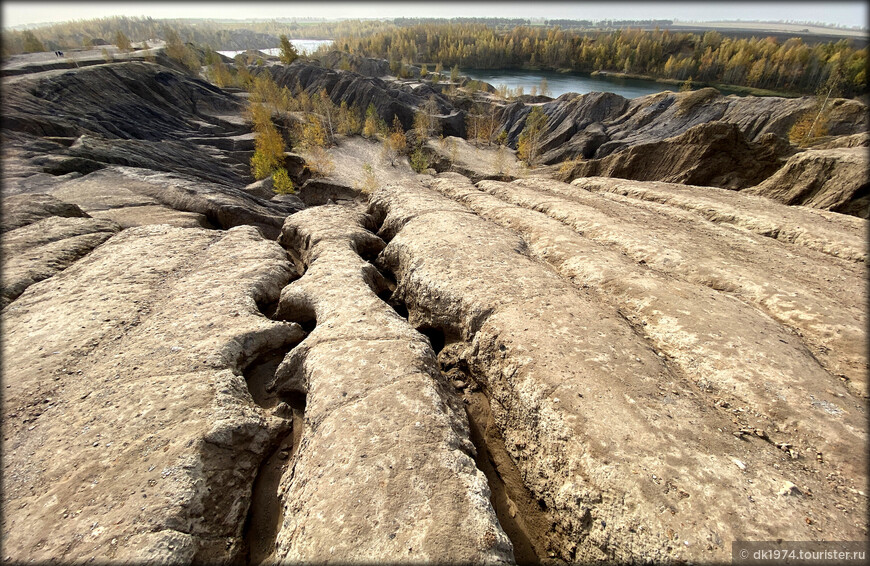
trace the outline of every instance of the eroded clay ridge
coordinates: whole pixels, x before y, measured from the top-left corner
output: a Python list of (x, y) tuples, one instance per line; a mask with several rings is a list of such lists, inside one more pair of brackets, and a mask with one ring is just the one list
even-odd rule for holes
[(293, 392), (306, 394), (305, 424), (294, 462), (280, 482), (285, 506), (273, 560), (290, 563), (360, 562), (371, 563), (395, 562), (500, 563), (512, 562), (511, 544), (496, 519), (484, 476), (475, 466), (466, 417), (440, 370), (429, 341), (377, 296), (387, 290), (388, 282), (363, 256), (374, 257), (385, 244), (365, 227), (374, 228), (371, 218), (359, 211), (336, 205), (328, 205), (299, 212), (286, 220), (280, 241), (299, 255), (307, 269), (303, 277), (283, 289), (276, 317), (316, 322), (316, 327), (299, 346), (293, 349), (278, 368), (271, 388), (282, 394)]
[(255, 474), (266, 450), (287, 425), (254, 404), (241, 371), (258, 353), (297, 343), (305, 333), (295, 324), (266, 320), (256, 304), (274, 301), (291, 276), (291, 264), (281, 247), (264, 239), (254, 227), (238, 227), (225, 232), (158, 225), (126, 229), (62, 272), (31, 287), (3, 311), (2, 351), (4, 363), (3, 560), (218, 563), (234, 560), (244, 552), (241, 536)]
[[(838, 378), (826, 372), (797, 336), (761, 311), (708, 287), (651, 269), (628, 258), (618, 249), (594, 241), (540, 212), (506, 204), (502, 200), (471, 185), (464, 177), (445, 175), (432, 182), (432, 188), (464, 203), (480, 215), (521, 235), (534, 255), (549, 263), (558, 273), (595, 298), (616, 308), (653, 346), (658, 354), (678, 367), (683, 374), (693, 380), (714, 406), (742, 408), (751, 412), (753, 419), (743, 418), (743, 426), (751, 424), (770, 432), (769, 440), (775, 444), (796, 444), (794, 439), (800, 438), (801, 449), (810, 453), (837, 453), (850, 468), (848, 455), (856, 444), (865, 441), (861, 420), (863, 416), (837, 408), (847, 399), (848, 390)], [(776, 396), (757, 385), (768, 380), (777, 375)], [(753, 351), (735, 355), (735, 350), (750, 344), (763, 356)], [(807, 400), (813, 400), (813, 411), (806, 411)], [(839, 418), (829, 419), (832, 409)]]
[(866, 262), (867, 255), (866, 243), (868, 238), (867, 221), (850, 216), (804, 207), (783, 206), (768, 199), (754, 195), (747, 191), (739, 192), (711, 187), (688, 186), (680, 184), (657, 182), (638, 182), (613, 178), (589, 177), (574, 180), (571, 184), (587, 191), (617, 194), (641, 200), (647, 200), (691, 211), (712, 222), (734, 225), (758, 234), (801, 245), (839, 257), (859, 262)]
[(860, 298), (866, 287), (866, 272), (862, 264), (840, 259), (803, 246), (791, 245), (722, 224), (702, 221), (692, 212), (676, 207), (610, 194), (593, 194), (576, 186), (537, 177), (509, 183), (483, 181), (478, 186), (510, 203), (536, 210), (569, 226), (592, 240), (612, 247), (654, 270), (727, 293), (760, 309), (798, 334), (828, 371), (847, 380), (851, 390), (863, 396), (867, 393), (866, 309)]
[[(398, 294), (406, 301), (412, 325), (438, 328), (469, 344), (459, 356), (489, 395), (494, 418), (528, 488), (554, 520), (551, 548), (564, 560), (727, 560), (731, 540), (835, 538), (864, 535), (858, 497), (840, 491), (831, 478), (843, 476), (855, 491), (866, 479), (866, 458), (856, 458), (852, 449), (866, 440), (863, 405), (820, 366), (802, 344), (766, 314), (692, 279), (674, 282), (641, 266), (628, 268), (628, 257), (555, 226), (546, 215), (507, 204), (449, 177), (435, 183), (441, 191), (469, 204), (470, 208), (422, 187), (392, 186), (376, 192), (370, 207), (382, 224), (379, 234), (390, 241), (378, 260), (395, 274)], [(724, 317), (722, 330), (704, 323), (704, 307)], [(741, 372), (755, 364), (765, 363), (772, 374), (747, 378)], [(639, 317), (626, 318), (633, 306), (656, 323), (647, 334)], [(719, 336), (690, 356), (689, 342)], [(772, 335), (746, 353), (747, 341), (761, 337), (766, 328)], [(838, 500), (833, 508), (816, 505), (819, 494)], [(478, 217), (476, 211), (516, 230), (523, 236)], [(800, 453), (824, 445), (830, 456)], [(679, 313), (678, 297), (684, 300), (683, 310), (697, 309), (696, 315)], [(502, 185), (481, 181), (495, 193)], [(553, 262), (559, 273), (531, 254)], [(505, 193), (524, 189), (520, 184), (505, 188)], [(769, 359), (764, 346), (777, 343)], [(758, 329), (739, 329), (742, 324), (759, 324)], [(748, 353), (745, 363), (729, 358)], [(625, 229), (614, 217), (614, 231)], [(815, 435), (816, 425), (827, 432)]]

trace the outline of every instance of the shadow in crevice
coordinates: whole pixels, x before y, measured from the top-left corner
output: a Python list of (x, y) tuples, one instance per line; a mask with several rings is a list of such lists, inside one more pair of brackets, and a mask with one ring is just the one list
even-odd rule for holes
[(280, 394), (267, 391), (266, 386), (272, 379), (278, 366), (292, 347), (286, 346), (262, 355), (249, 365), (244, 375), (254, 401), (263, 408), (271, 411), (272, 415), (283, 420), (283, 425), (266, 451), (252, 486), (251, 502), (243, 529), (245, 552), (240, 564), (251, 565), (270, 562), (275, 549), (276, 539), (283, 521), (283, 500), (278, 492), (281, 479), (292, 462), (301, 440), (306, 399), (305, 395), (300, 393)]
[(272, 300), (270, 301), (262, 301), (256, 303), (259, 312), (269, 319), (274, 319), (275, 315), (278, 305), (279, 300)]
[(423, 325), (415, 329), (426, 337), (427, 337), (432, 348), (436, 355), (442, 351), (446, 343), (446, 338), (445, 333), (442, 329)]
[[(477, 467), (484, 475), (490, 488), (490, 500), (500, 525), (512, 543), (516, 564), (561, 564), (561, 560), (552, 555), (559, 544), (553, 534), (555, 525), (543, 500), (534, 496), (525, 484), (520, 471), (507, 449), (501, 432), (493, 416), (489, 394), (473, 375), (464, 356), (471, 349), (469, 343), (454, 341), (448, 333), (445, 338), (447, 345), (439, 354), (438, 360), (445, 383), (451, 384), (455, 395), (461, 398), (469, 424), (470, 439), (475, 447), (474, 461)], [(429, 334), (434, 331), (427, 329)]]

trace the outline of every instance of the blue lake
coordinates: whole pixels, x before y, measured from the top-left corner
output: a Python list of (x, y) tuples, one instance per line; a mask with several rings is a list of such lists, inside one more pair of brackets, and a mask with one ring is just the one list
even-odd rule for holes
[(592, 77), (587, 74), (573, 73), (561, 73), (553, 71), (491, 70), (460, 69), (461, 74), (489, 83), (496, 87), (503, 84), (512, 89), (522, 86), (525, 94), (531, 94), (532, 87), (537, 88), (540, 95), (541, 79), (546, 79), (550, 92), (549, 96), (556, 97), (567, 92), (583, 94), (591, 92), (612, 92), (627, 98), (634, 98), (667, 90), (678, 91), (680, 85), (673, 85), (646, 80), (599, 76)]

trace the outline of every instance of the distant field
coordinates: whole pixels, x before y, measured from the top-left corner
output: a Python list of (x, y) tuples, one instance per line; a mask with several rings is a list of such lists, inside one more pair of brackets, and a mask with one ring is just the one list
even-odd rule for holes
[(862, 39), (868, 40), (868, 32), (864, 31), (802, 24), (769, 22), (712, 22), (676, 23), (668, 27), (681, 30), (714, 29), (724, 31), (744, 31), (774, 33), (779, 34), (784, 33), (802, 35), (819, 35), (823, 36)]

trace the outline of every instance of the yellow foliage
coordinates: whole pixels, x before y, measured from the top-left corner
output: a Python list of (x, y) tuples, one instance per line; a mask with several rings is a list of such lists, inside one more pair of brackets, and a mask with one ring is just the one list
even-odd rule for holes
[(249, 106), (249, 112), (251, 116), (256, 134), (255, 143), (255, 152), (251, 159), (252, 174), (257, 179), (267, 178), (274, 171), (283, 166), (284, 154), (284, 140), (271, 121), (271, 113), (262, 104), (254, 103)]
[(363, 136), (368, 138), (375, 137), (379, 130), (378, 117), (374, 106), (370, 104), (367, 109), (363, 130)]
[(366, 195), (371, 194), (377, 189), (377, 181), (372, 166), (368, 163), (363, 164), (363, 177), (360, 183), (355, 187), (361, 192)]
[(327, 138), (326, 131), (320, 118), (314, 115), (307, 115), (305, 123), (298, 129), (298, 135), (299, 145), (304, 149), (322, 148), (326, 146)]
[(519, 137), (518, 141), (517, 152), (518, 156), (530, 166), (536, 165), (539, 157), (540, 146), (540, 142), (548, 122), (548, 117), (539, 106), (534, 106), (528, 116), (524, 128)]
[(273, 191), (278, 194), (295, 194), (294, 186), (291, 179), (290, 179), (287, 171), (284, 167), (280, 167), (272, 173)]
[(348, 107), (346, 102), (342, 101), (339, 111), (338, 120), (338, 132), (343, 135), (352, 135), (360, 133), (361, 127), (359, 113), (357, 106)]
[(429, 161), (427, 156), (422, 150), (422, 148), (417, 148), (410, 156), (409, 161), (411, 166), (414, 171), (418, 173), (422, 173), (429, 168)]
[(793, 144), (803, 147), (807, 147), (820, 138), (829, 135), (827, 112), (822, 112), (817, 104), (815, 107), (802, 114), (789, 131), (789, 141)]
[(276, 106), (280, 106), (282, 98), (280, 90), (269, 72), (265, 71), (258, 74), (252, 81), (250, 87), (250, 100), (254, 102), (259, 102), (268, 103)]

